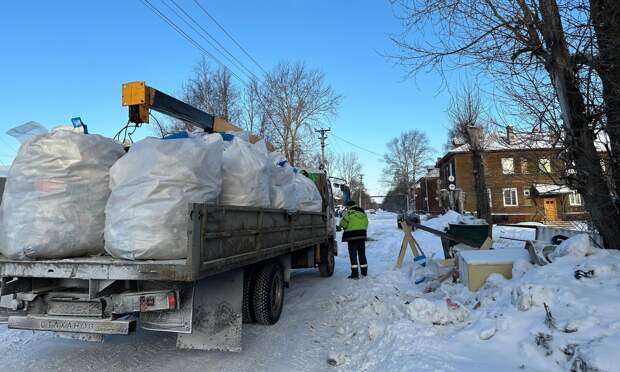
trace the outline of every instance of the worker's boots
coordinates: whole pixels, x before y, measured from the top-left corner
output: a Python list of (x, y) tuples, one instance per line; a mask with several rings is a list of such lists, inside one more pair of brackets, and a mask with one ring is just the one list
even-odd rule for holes
[(365, 277), (366, 275), (367, 277), (368, 267), (367, 265), (360, 265), (361, 275)]
[(353, 268), (351, 268), (351, 275), (347, 278), (352, 279), (358, 279), (359, 277), (359, 272), (357, 267)]

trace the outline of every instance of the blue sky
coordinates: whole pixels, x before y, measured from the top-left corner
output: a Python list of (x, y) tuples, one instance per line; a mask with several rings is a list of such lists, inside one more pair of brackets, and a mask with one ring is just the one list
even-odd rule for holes
[[(0, 123), (0, 162), (9, 164), (20, 144), (4, 133), (9, 129), (30, 120), (38, 121), (48, 127), (69, 123), (70, 117), (81, 116), (93, 132), (111, 136), (127, 121), (127, 113), (120, 103), (121, 82), (140, 80), (171, 94), (178, 93), (182, 83), (190, 74), (201, 53), (145, 7), (139, 0), (91, 1), (65, 1), (2, 2), (0, 6), (0, 38), (3, 50), (0, 60), (0, 105), (2, 116)], [(343, 98), (339, 116), (329, 125), (335, 135), (378, 153), (383, 153), (387, 142), (403, 131), (415, 128), (426, 132), (433, 147), (440, 151), (446, 135), (448, 94), (440, 91), (441, 79), (437, 74), (423, 74), (412, 80), (403, 81), (403, 70), (380, 55), (381, 51), (394, 51), (387, 34), (401, 31), (387, 0), (365, 1), (299, 1), (269, 0), (263, 1), (199, 0), (264, 67), (269, 68), (281, 61), (305, 61), (309, 67), (324, 70), (328, 81)], [(328, 140), (328, 147), (335, 153), (353, 151), (358, 153), (364, 168), (366, 184), (372, 195), (385, 191), (379, 181), (383, 164), (377, 156), (354, 147), (332, 136)], [(190, 14), (241, 59), (242, 54), (190, 0), (176, 0)], [(245, 58), (244, 63), (258, 73), (258, 68)], [(141, 128), (141, 135), (151, 134), (149, 128)], [(160, 0), (150, 2), (164, 10)]]

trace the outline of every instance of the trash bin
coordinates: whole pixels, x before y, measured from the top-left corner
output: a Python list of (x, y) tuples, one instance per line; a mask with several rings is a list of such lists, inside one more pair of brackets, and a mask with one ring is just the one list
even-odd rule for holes
[(484, 242), (488, 236), (488, 228), (489, 228), (487, 224), (474, 225), (460, 224), (449, 224), (449, 228), (448, 233), (453, 236), (459, 238), (467, 239), (473, 243), (477, 243), (477, 246), (473, 248), (479, 248)]

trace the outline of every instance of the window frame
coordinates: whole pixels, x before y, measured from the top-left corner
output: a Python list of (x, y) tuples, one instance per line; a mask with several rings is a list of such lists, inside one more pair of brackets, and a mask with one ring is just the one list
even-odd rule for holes
[[(549, 158), (539, 158), (538, 161), (538, 166), (539, 172), (550, 173), (552, 172), (551, 159)], [(544, 164), (548, 166), (546, 166), (542, 165)]]
[(571, 206), (578, 207), (583, 206), (583, 200), (581, 196), (581, 194), (574, 190), (568, 194), (569, 201), (569, 205)]
[[(518, 190), (515, 186), (510, 188), (502, 188), (502, 198), (504, 207), (518, 207), (519, 205)], [(506, 204), (506, 200), (505, 196), (506, 191), (514, 192), (514, 198), (515, 204)]]
[[(514, 157), (503, 157), (499, 159), (501, 160), (500, 161), (502, 172), (503, 175), (514, 175), (515, 173), (515, 164)], [(512, 164), (511, 167), (512, 169), (509, 171), (508, 172), (505, 166), (505, 161), (507, 161), (510, 160)]]

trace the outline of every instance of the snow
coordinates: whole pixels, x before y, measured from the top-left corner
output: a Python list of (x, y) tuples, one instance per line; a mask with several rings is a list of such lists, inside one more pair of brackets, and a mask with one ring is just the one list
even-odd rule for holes
[(459, 252), (459, 254), (466, 263), (470, 265), (489, 264), (501, 264), (512, 263), (517, 260), (522, 259), (528, 259), (529, 257), (528, 253), (523, 249), (495, 249), (493, 250), (472, 250)]
[(10, 168), (8, 166), (0, 165), (0, 178), (7, 178), (8, 176), (9, 170)]
[(563, 194), (567, 194), (573, 192), (574, 190), (568, 187), (563, 185), (543, 184), (533, 184), (534, 189), (536, 190), (537, 194), (541, 196), (548, 195)]
[[(620, 362), (616, 349), (620, 341), (620, 252), (597, 249), (589, 245), (585, 255), (574, 254), (584, 242), (580, 237), (569, 238), (564, 250), (569, 253), (555, 257), (553, 263), (540, 267), (529, 264), (526, 260), (515, 261), (512, 280), (506, 280), (500, 275), (491, 275), (479, 291), (472, 293), (462, 283), (452, 283), (450, 279), (436, 286), (434, 292), (424, 293), (430, 282), (414, 285), (415, 273), (412, 254), (408, 251), (402, 270), (394, 269), (403, 233), (395, 227), (396, 214), (380, 212), (370, 216), (369, 236), (373, 239), (367, 243), (369, 277), (358, 280), (348, 280), (349, 266), (346, 244), (340, 243), (336, 271), (333, 278), (320, 278), (315, 269), (294, 271), (291, 286), (285, 294), (285, 308), (279, 323), (273, 326), (244, 325), (242, 353), (228, 353), (176, 350), (174, 335), (143, 331), (132, 337), (108, 337), (103, 344), (60, 339), (50, 334), (0, 329), (0, 362), (6, 371), (84, 371), (267, 371), (562, 371), (587, 367), (591, 370), (614, 371)], [(423, 231), (415, 231), (414, 235), (429, 257), (442, 258), (440, 239)], [(423, 222), (440, 230), (459, 219), (459, 214), (452, 213)], [(531, 229), (494, 227), (508, 238), (531, 233)], [(575, 279), (574, 270), (594, 271), (594, 277)], [(545, 304), (553, 317), (546, 323)]]

